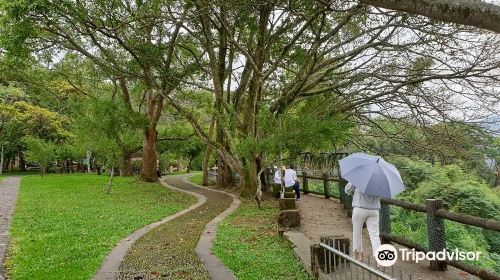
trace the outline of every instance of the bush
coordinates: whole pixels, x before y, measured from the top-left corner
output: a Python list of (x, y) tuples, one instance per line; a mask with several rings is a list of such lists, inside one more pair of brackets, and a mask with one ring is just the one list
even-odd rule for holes
[[(481, 180), (475, 176), (465, 172), (460, 166), (455, 164), (443, 166), (438, 164), (434, 165), (420, 160), (414, 160), (407, 158), (397, 158), (392, 161), (399, 169), (407, 189), (397, 198), (418, 204), (425, 204), (427, 199), (434, 199), (439, 198), (443, 200), (445, 209), (458, 213), (462, 213), (489, 219), (497, 219), (500, 215), (500, 200), (499, 195)], [(479, 251), (483, 252), (481, 260), (472, 264), (490, 270), (500, 272), (499, 256), (500, 242), (500, 233), (490, 231), (449, 221), (445, 221), (445, 228), (448, 250), (457, 248), (464, 251)], [(400, 208), (392, 207), (390, 212), (393, 219), (393, 231), (395, 235), (407, 238), (423, 246), (427, 246), (427, 230), (425, 214), (411, 212)]]
[(428, 180), (432, 178), (435, 171), (433, 165), (428, 162), (421, 160), (412, 160), (408, 158), (404, 157), (397, 157), (389, 159), (393, 164), (397, 166), (407, 190), (411, 191), (416, 189), (421, 182)]
[(43, 176), (45, 173), (46, 169), (51, 162), (55, 160), (56, 156), (56, 145), (52, 143), (39, 138), (28, 136), (23, 139), (23, 142), (27, 145), (27, 150), (24, 155), (27, 161), (39, 165), (40, 169), (40, 174)]

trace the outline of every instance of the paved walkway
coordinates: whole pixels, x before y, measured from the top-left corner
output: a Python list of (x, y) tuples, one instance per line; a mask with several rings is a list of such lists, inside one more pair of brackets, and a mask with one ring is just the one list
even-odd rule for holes
[[(327, 199), (314, 195), (303, 195), (300, 201), (296, 202), (301, 215), (301, 224), (300, 231), (313, 243), (319, 243), (320, 236), (336, 236), (340, 235), (350, 238), (352, 243), (352, 230), (351, 219), (343, 209), (342, 203), (335, 199)], [(464, 279), (471, 280), (476, 278), (448, 265), (448, 271), (442, 272), (432, 271), (428, 269), (429, 265), (427, 261), (417, 264), (408, 262), (398, 261), (394, 267), (394, 276), (401, 280), (400, 271), (405, 275), (412, 274), (412, 279), (419, 279), (430, 280), (435, 279), (451, 280)], [(366, 252), (365, 255), (371, 255), (372, 251), (367, 231), (364, 228), (363, 237), (363, 246)], [(408, 275), (402, 279), (409, 279)], [(310, 263), (310, 255), (303, 258), (309, 258)], [(389, 274), (393, 271), (385, 271)]]
[(7, 177), (0, 180), (0, 280), (4, 280), (6, 273), (4, 265), (9, 238), (9, 230), (15, 205), (17, 195), (20, 181), (20, 177)]
[(235, 279), (234, 275), (211, 252), (211, 248), (216, 226), (220, 221), (237, 207), (239, 202), (232, 196), (226, 193), (196, 186), (185, 181), (185, 176), (171, 176), (162, 181), (175, 188), (206, 198), (204, 203), (181, 216), (161, 224), (150, 230), (135, 242), (129, 249), (119, 268), (117, 279), (223, 279)]
[(156, 227), (183, 215), (199, 207), (205, 203), (207, 199), (203, 196), (198, 194), (182, 190), (166, 185), (166, 187), (176, 191), (180, 191), (194, 196), (198, 198), (197, 202), (188, 208), (167, 217), (166, 217), (160, 221), (150, 224), (137, 230), (128, 236), (118, 242), (117, 246), (107, 255), (103, 263), (93, 279), (96, 280), (112, 280), (117, 278), (119, 273), (122, 262), (131, 246), (140, 238)]

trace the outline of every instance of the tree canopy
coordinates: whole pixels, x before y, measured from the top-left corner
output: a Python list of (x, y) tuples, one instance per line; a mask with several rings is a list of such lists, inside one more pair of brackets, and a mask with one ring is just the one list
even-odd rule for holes
[[(54, 142), (83, 143), (97, 151), (96, 144), (107, 142), (116, 156), (123, 174), (129, 174), (131, 155), (140, 150), (142, 158), (141, 179), (148, 181), (156, 181), (158, 152), (170, 151), (188, 159), (205, 153), (204, 166), (208, 162), (212, 149), (217, 159), (220, 186), (229, 186), (233, 177), (239, 177), (242, 195), (254, 195), (258, 172), (269, 163), (308, 150), (326, 150), (349, 146), (368, 147), (380, 153), (414, 153), (426, 159), (430, 153), (446, 164), (458, 158), (469, 161), (475, 157), (477, 165), (490, 140), (471, 125), (499, 113), (498, 67), (500, 62), (500, 35), (457, 24), (452, 24), (424, 17), (378, 7), (406, 10), (394, 6), (405, 5), (404, 1), (328, 1), (164, 1), (34, 1), (1, 1), (2, 17), (0, 28), (2, 91), (10, 91), (4, 110), (32, 111), (36, 117), (21, 120), (24, 132)], [(405, 140), (403, 146), (377, 139), (389, 135)], [(447, 1), (416, 1), (415, 9), (434, 4)], [(451, 21), (467, 24), (477, 16), (477, 9), (471, 7), (470, 19)], [(7, 113), (0, 116), (2, 124), (21, 117)], [(28, 127), (53, 123), (37, 132)], [(495, 15), (485, 14), (483, 27)], [(21, 155), (23, 147), (12, 150)], [(99, 136), (89, 138), (90, 131)], [(450, 4), (450, 10), (461, 8)]]

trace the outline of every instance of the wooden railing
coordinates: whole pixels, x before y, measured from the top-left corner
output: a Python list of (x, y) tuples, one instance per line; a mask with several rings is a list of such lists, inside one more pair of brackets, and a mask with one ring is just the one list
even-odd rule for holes
[[(443, 201), (439, 199), (428, 199), (425, 206), (394, 199), (381, 198), (380, 221), (380, 235), (383, 242), (388, 243), (392, 242), (418, 251), (427, 252), (431, 251), (436, 252), (446, 249), (446, 239), (444, 225), (444, 220), (448, 220), (493, 231), (500, 232), (500, 221), (473, 216), (465, 214), (451, 212), (443, 209)], [(428, 243), (427, 247), (417, 244), (410, 240), (392, 234), (391, 226), (390, 209), (391, 205), (403, 208), (407, 210), (425, 213), (427, 217)], [(309, 193), (313, 193), (322, 195), (326, 198), (334, 197), (340, 200), (348, 214), (350, 216), (352, 212), (352, 197), (348, 195), (344, 192), (344, 188), (347, 182), (341, 178), (330, 177), (325, 173), (321, 177), (308, 175), (306, 171), (298, 172), (298, 177), (302, 178), (302, 190), (305, 194)], [(490, 280), (500, 280), (500, 276), (493, 272), (477, 267), (473, 266), (461, 261), (454, 261), (446, 260), (444, 261), (430, 261), (430, 268), (434, 270), (446, 270), (446, 266), (449, 265), (457, 268), (483, 279)], [(309, 190), (309, 179), (319, 180), (323, 180), (323, 192), (316, 192)], [(330, 189), (329, 182), (338, 182), (338, 195), (333, 195)]]
[[(427, 199), (426, 206), (414, 204), (394, 199), (381, 199), (380, 220), (380, 235), (384, 243), (393, 242), (418, 251), (427, 252), (431, 251), (436, 252), (446, 249), (446, 238), (444, 224), (444, 220), (448, 220), (493, 231), (500, 232), (500, 221), (494, 220), (458, 213), (451, 212), (443, 209), (443, 201), (440, 199)], [(428, 247), (421, 246), (405, 238), (392, 235), (390, 213), (390, 205), (400, 207), (407, 210), (425, 213), (427, 217)], [(500, 276), (493, 272), (477, 267), (473, 266), (461, 261), (453, 260), (445, 260), (441, 261), (430, 261), (430, 268), (434, 270), (446, 270), (446, 266), (450, 265), (483, 279), (492, 280), (499, 280)]]

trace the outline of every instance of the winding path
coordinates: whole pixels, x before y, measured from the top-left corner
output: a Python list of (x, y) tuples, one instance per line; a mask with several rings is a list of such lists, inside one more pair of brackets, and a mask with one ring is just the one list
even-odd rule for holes
[(138, 230), (121, 241), (106, 258), (94, 280), (109, 279), (236, 279), (233, 275), (211, 251), (212, 243), (215, 236), (216, 225), (239, 206), (239, 201), (236, 196), (223, 192), (209, 189), (195, 185), (187, 181), (187, 176), (171, 176), (161, 181), (166, 187), (192, 195), (198, 198), (198, 202), (190, 207), (184, 210)]
[(5, 258), (9, 240), (9, 230), (16, 201), (17, 194), (19, 189), (20, 177), (7, 177), (0, 180), (0, 246), (0, 280), (4, 280), (6, 276), (6, 273), (4, 265)]

